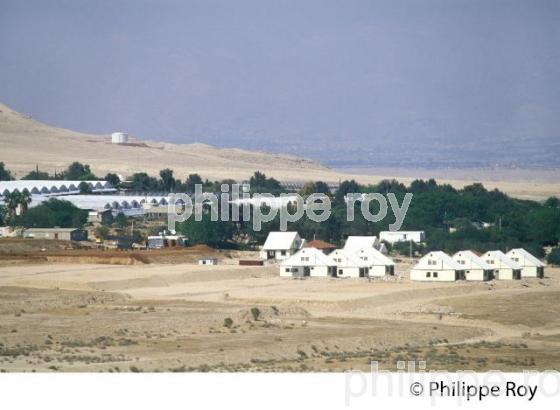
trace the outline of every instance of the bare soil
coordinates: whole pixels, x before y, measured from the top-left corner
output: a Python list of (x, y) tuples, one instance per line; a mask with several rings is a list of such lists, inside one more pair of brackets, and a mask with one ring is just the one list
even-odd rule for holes
[[(397, 272), (402, 275), (384, 280), (342, 279), (323, 279), (293, 280), (278, 277), (278, 266), (237, 266), (237, 255), (217, 251), (223, 263), (216, 266), (200, 266), (194, 263), (162, 263), (123, 265), (44, 262), (38, 265), (23, 261), (0, 267), (0, 371), (126, 372), (149, 371), (337, 371), (349, 369), (369, 370), (371, 361), (378, 361), (381, 368), (395, 370), (398, 361), (426, 361), (428, 370), (504, 370), (508, 371), (560, 369), (559, 269), (547, 267), (545, 279), (480, 283), (415, 283), (407, 280), (409, 264), (399, 264)], [(181, 255), (173, 250), (166, 257)], [(244, 252), (243, 257), (255, 256)]]

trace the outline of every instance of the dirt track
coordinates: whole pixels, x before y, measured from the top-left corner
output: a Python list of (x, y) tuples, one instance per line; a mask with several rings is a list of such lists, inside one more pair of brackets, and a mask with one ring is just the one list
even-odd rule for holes
[[(0, 369), (11, 371), (182, 371), (190, 370), (243, 371), (257, 370), (279, 371), (367, 369), (371, 359), (380, 360), (382, 367), (395, 370), (397, 360), (427, 360), (431, 369), (560, 369), (560, 285), (558, 269), (548, 269), (546, 279), (487, 283), (419, 284), (402, 277), (384, 281), (325, 279), (294, 280), (278, 278), (277, 267), (251, 267), (234, 265), (202, 266), (191, 264), (147, 264), (128, 266), (100, 264), (44, 264), (0, 266)], [(407, 272), (407, 265), (399, 265), (399, 272)]]

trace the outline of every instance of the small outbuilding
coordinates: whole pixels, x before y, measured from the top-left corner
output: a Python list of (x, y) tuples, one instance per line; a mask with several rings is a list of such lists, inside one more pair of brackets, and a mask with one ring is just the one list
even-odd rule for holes
[(304, 248), (280, 263), (280, 276), (285, 277), (295, 277), (300, 278), (312, 276), (313, 277), (327, 277), (329, 274), (329, 265), (330, 261), (328, 256), (321, 251), (315, 248)]
[(198, 262), (199, 265), (217, 265), (218, 263), (218, 262), (217, 258), (208, 256), (207, 256), (199, 259)]
[(413, 268), (410, 274), (410, 279), (416, 281), (443, 281), (450, 282), (464, 279), (464, 270), (462, 266), (458, 264), (455, 260), (445, 253), (441, 251), (434, 251), (423, 256)]
[(23, 233), (23, 238), (46, 239), (56, 240), (79, 241), (85, 241), (89, 238), (86, 230), (78, 228), (27, 228)]
[(493, 268), (483, 260), (480, 256), (469, 250), (465, 250), (457, 252), (453, 255), (453, 259), (460, 265), (463, 267), (465, 274), (465, 279), (471, 281), (487, 281), (493, 279)]
[(304, 240), (302, 240), (297, 232), (278, 232), (270, 232), (261, 250), (260, 255), (261, 259), (281, 261), (290, 257), (300, 250), (304, 244)]
[(425, 231), (380, 231), (380, 240), (385, 241), (392, 244), (399, 242), (408, 242), (421, 243), (425, 241)]
[(502, 251), (496, 250), (498, 251), (487, 251), (482, 257), (485, 262), (492, 267), (494, 279), (501, 280), (517, 280), (521, 279), (521, 274), (522, 268), (519, 264), (508, 257)]
[(521, 278), (544, 278), (544, 270), (545, 264), (543, 263), (537, 258), (524, 249), (522, 248), (518, 248), (510, 250), (510, 251), (505, 255), (521, 266), (522, 269), (521, 274)]

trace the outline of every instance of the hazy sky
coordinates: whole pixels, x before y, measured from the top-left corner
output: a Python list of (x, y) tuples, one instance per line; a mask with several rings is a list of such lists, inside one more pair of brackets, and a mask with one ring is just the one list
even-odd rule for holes
[(550, 143), (560, 142), (560, 0), (494, 1), (297, 0), (103, 1), (12, 1), (0, 0), (0, 101), (45, 122), (81, 131), (103, 133), (120, 130), (142, 137), (172, 141), (201, 141), (224, 146), (252, 147), (293, 152), (334, 161), (356, 155), (373, 158), (400, 143), (455, 150), (457, 146), (523, 140)]

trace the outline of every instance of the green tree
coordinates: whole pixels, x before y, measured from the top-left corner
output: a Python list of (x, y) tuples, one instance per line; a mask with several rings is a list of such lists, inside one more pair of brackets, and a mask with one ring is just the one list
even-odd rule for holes
[(8, 216), (7, 218), (8, 212), (8, 211), (5, 205), (0, 205), (0, 225), (5, 225), (7, 222)]
[(4, 162), (0, 162), (0, 181), (9, 181), (14, 179), (11, 173), (8, 169), (6, 169)]
[(128, 219), (124, 213), (120, 212), (119, 212), (115, 218), (113, 223), (118, 227), (123, 229), (127, 227), (128, 225)]
[(274, 195), (278, 195), (284, 191), (279, 181), (273, 178), (267, 178), (265, 174), (259, 171), (256, 171), (249, 181), (251, 193), (268, 193)]
[(28, 209), (28, 207), (32, 200), (32, 197), (28, 191), (25, 190), (21, 192), (17, 191), (11, 192), (4, 196), (4, 200), (7, 210), (7, 219), (11, 220), (16, 217), (16, 212), (19, 207), (21, 214), (25, 213)]
[(341, 183), (340, 184), (335, 194), (335, 197), (340, 201), (342, 201), (347, 194), (350, 193), (357, 193), (361, 192), (361, 188), (359, 184), (354, 180), (346, 180)]
[(156, 178), (150, 176), (144, 172), (142, 172), (133, 174), (132, 179), (131, 186), (134, 190), (146, 192), (151, 191), (155, 191), (159, 189), (159, 184)]
[(62, 174), (63, 179), (68, 180), (75, 181), (79, 180), (83, 181), (88, 180), (95, 180), (99, 179), (91, 172), (89, 165), (85, 165), (79, 162), (73, 162)]
[(87, 211), (81, 210), (68, 201), (61, 200), (52, 198), (35, 207), (31, 208), (25, 213), (10, 220), (10, 226), (33, 227), (40, 227), (44, 228), (55, 227), (61, 227), (65, 228), (72, 227), (81, 227), (87, 221)]
[(22, 178), (20, 179), (25, 180), (48, 180), (52, 179), (48, 173), (46, 172), (40, 171), (37, 166), (36, 169), (30, 172)]
[(547, 259), (547, 261), (548, 263), (553, 265), (560, 266), (560, 248), (555, 248), (548, 254)]
[(107, 173), (105, 177), (104, 176), (104, 180), (110, 183), (114, 188), (118, 188), (121, 182), (121, 181), (118, 175), (114, 173)]
[(168, 168), (160, 171), (160, 173), (159, 173), (164, 191), (169, 192), (173, 192), (175, 188), (176, 183), (174, 178), (173, 175), (173, 170), (172, 170)]
[(108, 227), (102, 225), (95, 227), (94, 233), (96, 237), (102, 240), (107, 238), (109, 235), (110, 231)]
[(223, 246), (231, 239), (235, 231), (234, 224), (230, 222), (220, 221), (222, 220), (212, 221), (211, 216), (209, 212), (204, 212), (202, 215), (201, 221), (196, 221), (193, 215), (186, 221), (177, 225), (177, 231), (187, 237), (189, 242), (193, 244), (205, 244), (211, 246)]
[(194, 173), (196, 174), (189, 174), (186, 180), (185, 185), (185, 190), (188, 192), (194, 192), (195, 190), (195, 185), (199, 184), (202, 185), (203, 181), (199, 174)]
[(81, 182), (80, 182), (79, 186), (78, 186), (80, 194), (84, 195), (91, 194), (92, 194), (92, 188), (90, 184), (84, 181), (83, 181)]

